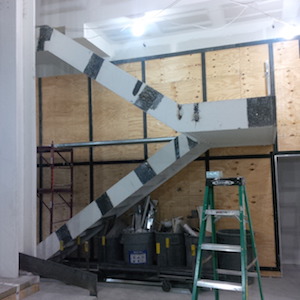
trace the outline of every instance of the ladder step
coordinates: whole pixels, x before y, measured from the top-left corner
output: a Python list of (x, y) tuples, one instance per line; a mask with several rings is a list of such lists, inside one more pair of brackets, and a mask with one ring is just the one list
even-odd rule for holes
[[(218, 274), (227, 275), (229, 275), (242, 276), (242, 272), (240, 271), (235, 270), (221, 269), (217, 269)], [(257, 273), (255, 272), (247, 272), (247, 276), (250, 277), (258, 277)]]
[(208, 288), (225, 290), (232, 291), (236, 291), (241, 292), (242, 290), (242, 285), (238, 283), (234, 283), (230, 282), (213, 280), (203, 279), (200, 280), (196, 282), (198, 287)]
[(203, 243), (201, 247), (202, 250), (222, 251), (227, 252), (241, 252), (241, 246), (237, 245), (221, 244), (207, 243)]
[(223, 217), (230, 217), (239, 216), (240, 212), (239, 210), (207, 210), (205, 211), (206, 215), (211, 215)]

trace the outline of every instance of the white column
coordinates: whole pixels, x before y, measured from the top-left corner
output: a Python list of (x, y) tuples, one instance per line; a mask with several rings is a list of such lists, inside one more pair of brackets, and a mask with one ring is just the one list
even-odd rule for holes
[(36, 255), (37, 222), (36, 191), (36, 117), (36, 92), (35, 65), (36, 46), (35, 43), (35, 0), (23, 0), (24, 5), (23, 10), (23, 55), (24, 59), (23, 63), (24, 101), (24, 152), (24, 194), (23, 227), (24, 231), (23, 238), (23, 245), (20, 249), (20, 251), (29, 255)]
[[(35, 101), (34, 74), (34, 57), (31, 53), (30, 45), (34, 40), (32, 22), (26, 16), (26, 11), (34, 8), (32, 0), (0, 0), (0, 42), (1, 46), (0, 55), (0, 169), (0, 277), (18, 277), (19, 263), (18, 255), (21, 250), (34, 255), (36, 224), (35, 195), (35, 165), (32, 160), (34, 154), (33, 149), (35, 141), (35, 113), (32, 109)], [(34, 13), (33, 9), (30, 14)]]

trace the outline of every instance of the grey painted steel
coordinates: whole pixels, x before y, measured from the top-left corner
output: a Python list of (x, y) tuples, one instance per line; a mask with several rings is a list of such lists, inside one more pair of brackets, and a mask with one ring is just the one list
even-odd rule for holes
[(71, 148), (82, 147), (86, 147), (107, 146), (113, 146), (122, 145), (137, 144), (158, 143), (163, 143), (172, 141), (175, 137), (160, 137), (158, 138), (149, 138), (135, 139), (119, 140), (103, 141), (91, 142), (71, 143), (55, 144), (56, 149), (57, 148), (68, 148), (73, 147)]
[(239, 211), (237, 210), (206, 210), (206, 215), (211, 215), (223, 217), (232, 217), (239, 216)]
[(204, 280), (199, 280), (197, 286), (200, 287), (209, 288), (226, 290), (231, 291), (237, 291), (241, 292), (242, 291), (242, 287), (241, 284), (237, 284), (229, 282), (212, 280), (206, 280), (202, 279)]
[[(240, 271), (233, 270), (221, 269), (217, 269), (218, 274), (227, 275), (231, 275), (242, 276), (242, 272)], [(247, 276), (252, 277), (258, 277), (256, 272), (247, 272)]]
[(97, 275), (92, 273), (73, 268), (48, 260), (44, 260), (24, 254), (20, 253), (20, 269), (26, 271), (34, 273), (39, 275), (42, 277), (50, 278), (58, 280), (64, 282), (64, 283), (73, 285), (88, 289), (91, 296), (97, 296)]
[(227, 252), (241, 252), (241, 248), (240, 246), (225, 244), (221, 244), (207, 243), (203, 243), (201, 247), (202, 250), (222, 251)]

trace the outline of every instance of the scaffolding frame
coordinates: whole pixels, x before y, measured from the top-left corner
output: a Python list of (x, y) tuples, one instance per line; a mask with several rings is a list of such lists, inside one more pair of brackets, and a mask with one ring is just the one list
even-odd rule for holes
[[(49, 233), (51, 234), (54, 230), (55, 223), (64, 223), (73, 217), (73, 197), (74, 175), (73, 168), (74, 164), (73, 162), (74, 156), (72, 148), (56, 148), (52, 142), (51, 146), (41, 146), (37, 147), (37, 153), (40, 164), (40, 168), (50, 168), (50, 181), (48, 186), (44, 187), (43, 182), (40, 182), (40, 186), (37, 190), (37, 195), (39, 199), (39, 204), (41, 208), (44, 207), (49, 211), (50, 224)], [(56, 219), (54, 213), (57, 206), (67, 207), (68, 213), (68, 218), (64, 219)], [(57, 173), (62, 170), (67, 170), (68, 178), (68, 182), (63, 184), (57, 184), (55, 180), (58, 174)], [(50, 200), (48, 204), (44, 199), (44, 195), (50, 195)], [(40, 218), (40, 222), (42, 222), (42, 218)]]

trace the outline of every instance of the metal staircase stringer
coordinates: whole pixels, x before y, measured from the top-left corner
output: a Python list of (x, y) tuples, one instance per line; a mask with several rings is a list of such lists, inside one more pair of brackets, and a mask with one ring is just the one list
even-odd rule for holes
[(180, 135), (170, 142), (151, 157), (119, 181), (98, 198), (87, 206), (67, 222), (55, 232), (50, 235), (37, 246), (37, 257), (44, 259), (48, 259), (54, 256), (60, 255), (62, 256), (64, 249), (73, 249), (76, 243), (78, 237), (84, 236), (84, 234), (104, 217), (119, 216), (143, 199), (159, 186), (174, 175), (207, 150), (211, 146), (205, 141), (198, 143), (185, 135)]

